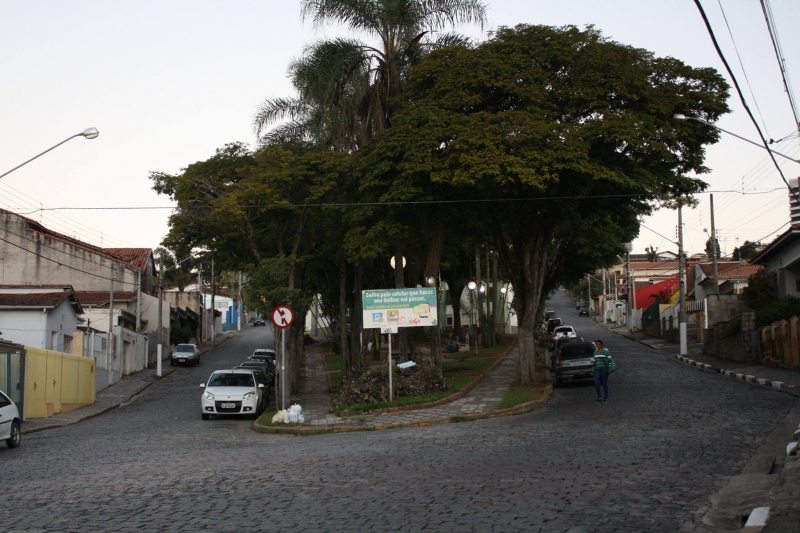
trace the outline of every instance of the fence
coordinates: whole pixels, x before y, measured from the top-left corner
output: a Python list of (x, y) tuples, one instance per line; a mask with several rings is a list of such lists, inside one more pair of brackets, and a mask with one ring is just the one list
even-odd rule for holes
[(25, 419), (47, 417), (93, 403), (95, 399), (95, 359), (36, 348), (26, 347), (24, 392), (25, 400), (23, 415)]
[(760, 328), (761, 359), (763, 364), (789, 369), (800, 370), (800, 338), (798, 334), (800, 317), (794, 317), (789, 320), (784, 320), (774, 323), (771, 326)]
[(25, 362), (25, 351), (21, 346), (17, 347), (13, 346), (0, 345), (0, 390), (7, 394), (21, 411), (24, 406), (24, 384)]

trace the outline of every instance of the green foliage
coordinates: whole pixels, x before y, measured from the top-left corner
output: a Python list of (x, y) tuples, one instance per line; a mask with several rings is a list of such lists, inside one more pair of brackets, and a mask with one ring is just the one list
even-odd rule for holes
[(748, 279), (748, 285), (743, 292), (743, 299), (746, 306), (757, 311), (758, 309), (767, 307), (777, 301), (778, 294), (776, 284), (768, 275), (763, 268)]
[(755, 256), (758, 252), (759, 247), (761, 247), (761, 243), (756, 241), (748, 241), (746, 240), (742, 246), (734, 248), (732, 258), (734, 261), (738, 261), (750, 259)]
[(186, 343), (192, 338), (192, 333), (189, 329), (180, 327), (174, 327), (170, 329), (170, 343), (174, 345)]
[(705, 248), (706, 254), (710, 259), (715, 253), (718, 260), (721, 256), (721, 251), (718, 239), (714, 238), (715, 239), (709, 238), (706, 243)]
[(763, 304), (759, 307), (755, 308), (756, 314), (756, 327), (762, 327), (768, 326), (775, 322), (783, 320), (787, 320), (795, 316), (800, 316), (800, 298), (793, 296), (788, 296), (781, 299), (777, 299)]
[(469, 205), (469, 216), (498, 253), (515, 288), (515, 306), (523, 321), (526, 301), (542, 298), (558, 285), (580, 279), (584, 273), (612, 263), (638, 231), (638, 219), (666, 199), (683, 198), (705, 188), (705, 183), (686, 174), (705, 172), (703, 145), (718, 140), (715, 129), (671, 124), (670, 117), (679, 111), (713, 121), (726, 111), (727, 83), (712, 69), (693, 69), (674, 59), (654, 57), (651, 53), (604, 39), (597, 30), (522, 25), (498, 30), (493, 38), (474, 49), (450, 48), (431, 53), (413, 72), (391, 128), (362, 150), (365, 172), (364, 189), (381, 191), (380, 199), (459, 199), (484, 201)]
[(645, 250), (646, 256), (648, 261), (653, 262), (658, 260), (658, 248), (650, 244), (650, 246), (645, 248)]

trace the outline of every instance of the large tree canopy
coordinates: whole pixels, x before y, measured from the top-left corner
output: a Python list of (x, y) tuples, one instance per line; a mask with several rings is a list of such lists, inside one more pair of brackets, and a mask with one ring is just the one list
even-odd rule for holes
[(368, 170), (364, 187), (383, 188), (388, 199), (397, 191), (425, 198), (453, 198), (472, 201), (457, 207), (482, 223), (485, 237), (497, 251), (514, 286), (516, 311), (520, 320), (521, 380), (532, 380), (535, 358), (535, 333), (545, 298), (557, 285), (610, 262), (638, 232), (638, 217), (651, 212), (661, 202), (679, 200), (706, 187), (696, 175), (704, 173), (704, 145), (717, 141), (717, 131), (703, 125), (675, 125), (669, 120), (675, 112), (688, 114), (712, 122), (727, 111), (727, 83), (714, 69), (694, 69), (673, 58), (658, 58), (649, 52), (604, 39), (598, 30), (523, 25), (499, 30), (493, 38), (475, 49), (451, 48), (433, 52), (413, 71), (393, 119), (393, 127), (369, 144), (362, 155)]

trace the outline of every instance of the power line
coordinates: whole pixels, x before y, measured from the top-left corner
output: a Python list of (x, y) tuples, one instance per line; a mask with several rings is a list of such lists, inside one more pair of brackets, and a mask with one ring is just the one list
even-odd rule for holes
[[(108, 211), (119, 210), (123, 211), (146, 210), (181, 210), (185, 211), (200, 210), (260, 209), (331, 207), (386, 206), (403, 205), (424, 205), (486, 203), (521, 202), (538, 202), (619, 198), (654, 197), (657, 193), (645, 192), (639, 193), (600, 195), (568, 196), (560, 196), (528, 198), (477, 199), (445, 200), (396, 201), (378, 202), (341, 202), (319, 203), (303, 203), (297, 204), (287, 203), (264, 205), (208, 205), (204, 204), (187, 206), (117, 206), (105, 207), (67, 206), (42, 209), (46, 211), (73, 210), (96, 211)], [(693, 194), (732, 193), (750, 195), (756, 195), (767, 194), (784, 188), (767, 189), (747, 191), (743, 193), (738, 190), (710, 190), (698, 192)], [(37, 209), (29, 212), (18, 212), (15, 214), (26, 215), (43, 210)]]
[(800, 203), (800, 196), (793, 191), (784, 175), (782, 170), (778, 164), (773, 153), (770, 149), (768, 143), (765, 138), (746, 101), (737, 80), (732, 71), (718, 43), (706, 14), (699, 0), (694, 0), (694, 2), (700, 12), (717, 53), (724, 65), (735, 87), (743, 106), (754, 125), (765, 148), (768, 152), (784, 183), (796, 200)]
[(737, 57), (748, 87), (750, 93), (752, 97), (768, 137), (769, 133), (765, 121), (759, 107), (751, 86), (734, 38), (725, 12), (721, 2), (721, 0), (717, 0), (721, 11)]
[(35, 251), (25, 248), (5, 239), (0, 236), (0, 241), (4, 242), (12, 246), (37, 256), (43, 259), (57, 264), (60, 266), (91, 276), (108, 281), (114, 281), (121, 284), (137, 286), (136, 283), (122, 281), (115, 278), (111, 278), (107, 277), (64, 264), (56, 260), (43, 255)]
[(776, 56), (786, 92), (788, 96), (791, 109), (795, 120), (795, 124), (800, 132), (800, 116), (798, 112), (791, 84), (785, 66), (785, 60), (776, 27), (771, 7), (768, 0), (761, 0), (762, 10), (764, 14), (770, 36)]

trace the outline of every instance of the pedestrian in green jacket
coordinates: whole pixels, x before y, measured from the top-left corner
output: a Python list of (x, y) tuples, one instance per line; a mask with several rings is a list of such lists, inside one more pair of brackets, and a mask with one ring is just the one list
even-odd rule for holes
[[(595, 340), (596, 351), (594, 352), (593, 361), (594, 383), (597, 396), (596, 403), (606, 403), (608, 400), (608, 377), (612, 362), (612, 358), (609, 350), (605, 348), (602, 340)], [(601, 396), (601, 384), (603, 388), (603, 396)]]

